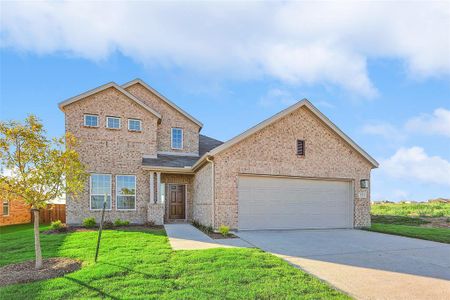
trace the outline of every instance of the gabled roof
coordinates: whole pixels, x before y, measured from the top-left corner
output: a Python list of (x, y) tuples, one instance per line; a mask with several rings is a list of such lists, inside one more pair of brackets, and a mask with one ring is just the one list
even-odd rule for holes
[(201, 164), (204, 159), (209, 156), (213, 156), (227, 149), (236, 144), (267, 126), (273, 123), (301, 107), (305, 106), (315, 115), (338, 135), (342, 138), (353, 148), (358, 152), (368, 161), (375, 167), (379, 166), (378, 162), (373, 158), (359, 146), (349, 137), (343, 132), (322, 113), (310, 102), (306, 98), (300, 101), (276, 114), (253, 127), (249, 129), (237, 136), (231, 139), (219, 146), (206, 153), (197, 161), (193, 167), (194, 169)]
[(87, 97), (102, 91), (112, 87), (114, 88), (142, 107), (154, 115), (159, 119), (161, 119), (161, 115), (136, 97), (114, 82), (109, 83), (105, 84), (94, 89), (88, 91), (77, 96), (70, 98), (59, 103), (58, 105), (61, 110), (66, 106), (73, 103), (83, 99)]
[(123, 88), (125, 89), (133, 85), (138, 83), (140, 84), (154, 94), (164, 101), (170, 106), (172, 107), (183, 115), (190, 120), (196, 124), (200, 127), (200, 130), (203, 126), (203, 124), (198, 120), (182, 109), (174, 103), (164, 96), (157, 91), (142, 80), (138, 78), (122, 85)]

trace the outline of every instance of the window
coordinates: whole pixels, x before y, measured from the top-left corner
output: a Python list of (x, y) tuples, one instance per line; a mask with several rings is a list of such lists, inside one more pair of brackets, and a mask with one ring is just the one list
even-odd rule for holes
[(118, 117), (107, 117), (107, 128), (114, 129), (120, 129), (121, 127), (121, 119)]
[(9, 214), (9, 201), (5, 201), (7, 200), (3, 201), (3, 208), (2, 215), (4, 216), (8, 216)]
[(136, 194), (136, 176), (132, 175), (116, 175), (116, 206), (118, 210), (135, 210)]
[(88, 114), (84, 115), (84, 126), (91, 127), (98, 127), (98, 116), (96, 115), (91, 115)]
[(305, 154), (305, 141), (303, 140), (297, 140), (297, 155), (304, 156)]
[(99, 210), (103, 209), (103, 202), (106, 193), (107, 197), (106, 209), (111, 210), (111, 175), (107, 174), (91, 174), (90, 183), (90, 210)]
[(180, 128), (172, 128), (171, 135), (171, 145), (172, 149), (182, 149), (183, 147), (183, 130)]
[(133, 131), (141, 131), (141, 120), (135, 119), (128, 119), (128, 130)]

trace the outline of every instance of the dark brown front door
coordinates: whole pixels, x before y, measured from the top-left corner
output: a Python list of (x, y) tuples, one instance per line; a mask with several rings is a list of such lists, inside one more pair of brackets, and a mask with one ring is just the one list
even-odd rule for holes
[(178, 185), (170, 184), (168, 185), (169, 195), (168, 199), (169, 205), (169, 219), (185, 219), (185, 186), (183, 185)]

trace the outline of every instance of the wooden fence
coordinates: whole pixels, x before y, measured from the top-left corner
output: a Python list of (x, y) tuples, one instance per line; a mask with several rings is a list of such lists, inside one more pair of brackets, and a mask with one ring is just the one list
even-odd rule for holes
[(53, 221), (59, 220), (63, 223), (66, 223), (66, 205), (64, 204), (48, 204), (46, 208), (42, 209), (40, 209), (40, 215), (39, 217), (40, 223), (47, 224), (52, 222)]

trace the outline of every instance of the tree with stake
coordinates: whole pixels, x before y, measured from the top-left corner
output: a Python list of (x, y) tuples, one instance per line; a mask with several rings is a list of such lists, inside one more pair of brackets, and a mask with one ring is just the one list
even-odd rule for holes
[(21, 199), (31, 206), (34, 218), (34, 226), (36, 269), (40, 269), (42, 265), (42, 258), (39, 233), (39, 209), (44, 208), (49, 200), (60, 197), (65, 193), (75, 195), (81, 191), (84, 187), (87, 176), (85, 169), (79, 159), (78, 153), (74, 150), (76, 142), (75, 138), (70, 134), (60, 138), (50, 140), (46, 138), (43, 125), (35, 116), (31, 115), (26, 118), (24, 123), (14, 121), (0, 122), (0, 167), (9, 171), (9, 175), (0, 174), (0, 197), (12, 201)]

